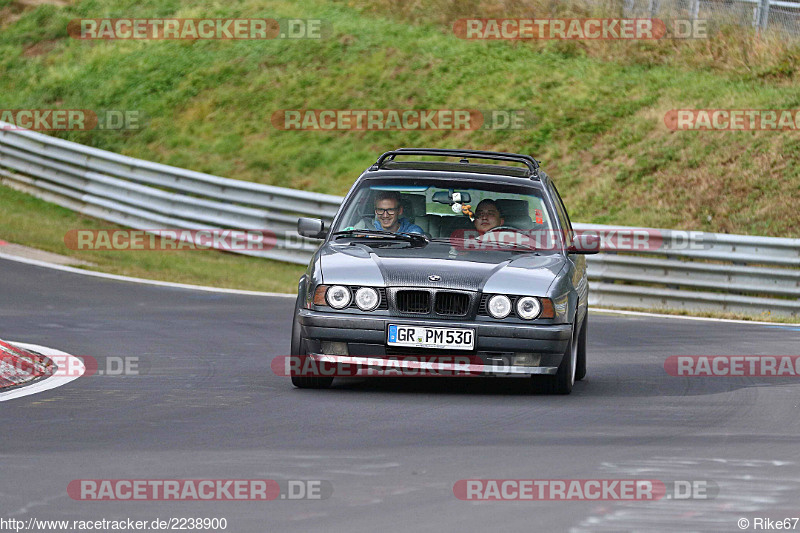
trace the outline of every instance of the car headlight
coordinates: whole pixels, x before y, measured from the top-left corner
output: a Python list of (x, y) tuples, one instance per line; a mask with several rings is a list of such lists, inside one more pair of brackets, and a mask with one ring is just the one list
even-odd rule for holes
[(528, 296), (517, 299), (516, 308), (517, 315), (521, 318), (528, 320), (536, 318), (540, 313), (542, 308), (541, 304), (537, 298)]
[(367, 287), (363, 287), (356, 290), (355, 300), (357, 307), (363, 311), (370, 311), (376, 308), (380, 301), (378, 293), (375, 289)]
[(504, 295), (495, 295), (490, 298), (488, 302), (487, 309), (491, 316), (498, 319), (504, 318), (510, 314), (512, 307), (510, 299)]
[(350, 291), (346, 286), (336, 285), (328, 288), (326, 292), (326, 301), (333, 309), (342, 309), (348, 306), (351, 300), (351, 295)]

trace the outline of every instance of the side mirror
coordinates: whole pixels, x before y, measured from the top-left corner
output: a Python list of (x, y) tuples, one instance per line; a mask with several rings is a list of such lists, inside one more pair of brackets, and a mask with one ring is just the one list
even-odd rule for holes
[(597, 254), (600, 250), (601, 239), (599, 235), (587, 233), (578, 233), (576, 232), (574, 236), (573, 244), (567, 248), (568, 253), (583, 254)]
[(327, 237), (328, 231), (324, 226), (324, 220), (303, 217), (298, 219), (297, 230), (300, 235), (305, 237), (317, 239), (323, 239)]

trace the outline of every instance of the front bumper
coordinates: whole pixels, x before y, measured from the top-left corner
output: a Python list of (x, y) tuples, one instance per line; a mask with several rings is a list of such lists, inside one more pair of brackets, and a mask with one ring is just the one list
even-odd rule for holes
[(352, 375), (368, 377), (378, 375), (390, 376), (392, 371), (396, 371), (400, 375), (432, 375), (437, 374), (446, 376), (463, 377), (489, 376), (494, 377), (516, 377), (538, 375), (553, 375), (557, 373), (558, 367), (542, 366), (518, 366), (507, 364), (499, 361), (487, 364), (474, 364), (458, 362), (449, 363), (437, 362), (428, 362), (420, 360), (408, 359), (400, 361), (387, 357), (343, 356), (338, 355), (310, 354), (311, 358), (321, 365), (324, 364), (358, 368), (358, 373)]
[[(370, 366), (389, 364), (391, 356), (397, 356), (399, 349), (388, 351), (386, 343), (387, 329), (389, 323), (436, 327), (473, 328), (476, 333), (476, 347), (474, 351), (466, 351), (457, 353), (479, 359), (482, 364), (495, 370), (499, 367), (503, 368), (502, 372), (484, 368), (484, 373), (488, 375), (518, 375), (555, 374), (566, 350), (572, 334), (572, 324), (512, 324), (497, 322), (441, 320), (380, 316), (369, 316), (301, 309), (298, 317), (309, 354), (333, 362)], [(539, 357), (538, 366), (514, 366), (510, 364), (515, 353), (532, 353)], [(348, 346), (348, 355), (323, 354), (322, 341), (346, 342)], [(439, 351), (431, 349), (423, 351), (429, 355), (436, 355)], [(421, 349), (409, 350), (412, 354), (419, 353)], [(340, 361), (330, 358), (346, 357)]]

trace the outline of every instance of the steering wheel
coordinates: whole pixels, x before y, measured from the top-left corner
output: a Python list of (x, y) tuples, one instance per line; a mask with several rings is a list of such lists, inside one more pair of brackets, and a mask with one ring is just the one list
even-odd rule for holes
[(521, 231), (517, 228), (505, 225), (501, 225), (490, 229), (485, 232), (486, 233), (495, 232), (493, 231), (509, 230), (517, 232)]
[(517, 233), (521, 233), (521, 230), (517, 228), (505, 225), (502, 225), (488, 230), (477, 238), (481, 241), (493, 240), (495, 237), (488, 237), (489, 234), (495, 232), (507, 231), (511, 231)]

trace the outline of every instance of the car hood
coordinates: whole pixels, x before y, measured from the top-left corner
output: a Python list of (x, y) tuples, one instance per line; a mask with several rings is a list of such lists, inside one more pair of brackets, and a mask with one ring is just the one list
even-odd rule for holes
[[(468, 251), (458, 250), (446, 243), (433, 243), (420, 247), (399, 246), (373, 247), (357, 243), (350, 244), (333, 242), (322, 245), (316, 260), (320, 261), (323, 284), (334, 284), (397, 287), (423, 287), (456, 289), (497, 293), (546, 295), (548, 289), (565, 265), (565, 257), (557, 253), (534, 254), (505, 251)], [(428, 276), (439, 276), (438, 281), (432, 281)]]

